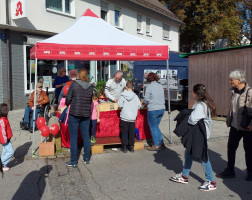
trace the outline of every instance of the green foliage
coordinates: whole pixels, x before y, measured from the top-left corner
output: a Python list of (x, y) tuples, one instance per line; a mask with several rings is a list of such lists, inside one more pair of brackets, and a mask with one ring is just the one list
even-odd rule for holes
[(100, 80), (102, 81), (97, 81), (96, 84), (96, 89), (98, 93), (99, 95), (100, 93), (100, 92), (104, 85), (106, 85), (106, 81), (104, 80)]
[(191, 50), (207, 50), (211, 48), (211, 44), (216, 42), (219, 39), (228, 39), (228, 46), (240, 45), (239, 44), (241, 32), (241, 25), (242, 21), (239, 16), (237, 9), (237, 0), (172, 0), (162, 0), (161, 3), (163, 3), (175, 14), (185, 23), (180, 28), (180, 39), (181, 45), (184, 49), (185, 52), (191, 52)]

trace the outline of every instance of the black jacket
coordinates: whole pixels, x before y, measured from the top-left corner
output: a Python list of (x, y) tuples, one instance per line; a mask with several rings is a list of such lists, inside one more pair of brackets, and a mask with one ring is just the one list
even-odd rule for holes
[(207, 148), (207, 140), (205, 124), (202, 118), (197, 124), (193, 125), (189, 124), (188, 121), (190, 115), (192, 111), (193, 110), (184, 109), (186, 110), (183, 110), (178, 114), (174, 120), (177, 121), (177, 125), (175, 131), (174, 129), (174, 133), (179, 137), (182, 137), (181, 141), (184, 146), (191, 154), (194, 160), (207, 162), (208, 161)]
[(67, 105), (71, 105), (70, 109), (69, 114), (74, 116), (77, 117), (90, 117), (91, 115), (91, 109), (93, 90), (93, 86), (88, 82), (83, 81), (79, 80), (75, 80), (70, 86), (67, 93), (66, 102)]

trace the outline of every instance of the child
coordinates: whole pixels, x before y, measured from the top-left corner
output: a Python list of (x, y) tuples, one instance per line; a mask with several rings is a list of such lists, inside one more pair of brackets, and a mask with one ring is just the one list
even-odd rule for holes
[[(193, 106), (192, 109), (193, 109), (189, 117), (188, 122), (189, 124), (194, 126), (201, 120), (203, 120), (203, 124), (205, 125), (206, 137), (205, 141), (206, 140), (208, 140), (210, 136), (211, 130), (211, 126), (212, 122), (211, 117), (216, 115), (216, 112), (214, 103), (211, 98), (208, 94), (204, 85), (200, 84), (196, 84), (193, 88), (193, 97), (196, 102)], [(210, 162), (208, 154), (206, 148), (206, 161), (203, 161), (201, 157), (201, 162), (204, 168), (204, 170), (206, 177), (206, 181), (198, 188), (203, 191), (208, 191), (215, 190), (216, 188), (216, 184), (214, 180), (211, 163)], [(182, 173), (178, 174), (173, 177), (170, 178), (170, 180), (175, 182), (182, 183), (188, 183), (188, 179), (192, 164), (193, 158), (192, 153), (193, 155), (193, 151), (186, 150), (185, 153), (185, 161)], [(202, 146), (199, 143), (198, 146)]]
[(9, 110), (8, 107), (8, 105), (4, 103), (3, 103), (1, 104), (0, 105), (0, 141), (3, 146), (3, 150), (1, 156), (2, 165), (2, 169), (3, 171), (7, 171), (9, 170), (9, 166), (8, 168), (7, 165), (9, 162), (14, 153), (14, 151), (11, 143), (10, 140), (12, 136), (12, 131), (9, 122), (7, 118)]
[(91, 111), (92, 113), (90, 122), (91, 138), (91, 145), (97, 144), (96, 143), (96, 131), (97, 123), (101, 122), (100, 121), (100, 113), (98, 100), (99, 99), (95, 96), (92, 97)]
[[(137, 117), (138, 110), (140, 107), (140, 101), (136, 94), (133, 92), (134, 86), (133, 88), (133, 83), (132, 81), (128, 81), (126, 85), (126, 89), (121, 95), (119, 98), (118, 102), (118, 106), (122, 109), (120, 115), (121, 121), (120, 121), (121, 141), (121, 151), (125, 153), (127, 153), (127, 145), (130, 152), (134, 152), (135, 131), (135, 121)], [(128, 140), (127, 137), (127, 133), (128, 135)]]

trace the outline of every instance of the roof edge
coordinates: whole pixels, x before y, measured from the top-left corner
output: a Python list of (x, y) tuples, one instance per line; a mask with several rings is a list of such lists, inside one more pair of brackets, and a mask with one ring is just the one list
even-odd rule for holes
[(234, 49), (245, 48), (252, 47), (252, 44), (248, 45), (244, 45), (238, 46), (229, 47), (218, 49), (210, 50), (202, 51), (191, 53), (180, 54), (180, 57), (183, 58), (188, 58), (189, 56), (198, 54), (211, 53), (219, 51), (224, 51)]

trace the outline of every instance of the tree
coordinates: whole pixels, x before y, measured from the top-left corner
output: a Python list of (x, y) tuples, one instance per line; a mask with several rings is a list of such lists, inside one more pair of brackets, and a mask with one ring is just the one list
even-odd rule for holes
[(249, 41), (250, 39), (250, 44), (252, 44), (252, 10), (252, 1), (250, 0), (242, 0), (237, 2), (237, 9), (239, 13), (240, 18), (242, 19), (241, 30), (242, 36), (241, 34), (241, 38), (242, 40), (244, 35)]
[(165, 4), (168, 8), (170, 10), (180, 18), (184, 23), (180, 28), (180, 40), (183, 51), (187, 52), (205, 50), (211, 49), (212, 43), (215, 43), (219, 39), (228, 39), (228, 46), (239, 45), (240, 25), (242, 20), (239, 18), (239, 14), (236, 8), (236, 0), (170, 0), (162, 0), (161, 3)]

